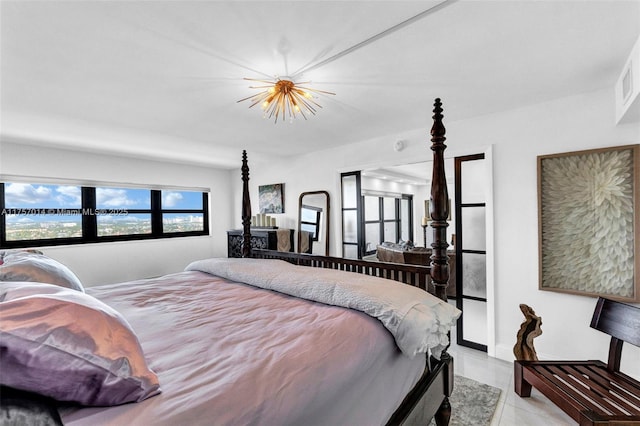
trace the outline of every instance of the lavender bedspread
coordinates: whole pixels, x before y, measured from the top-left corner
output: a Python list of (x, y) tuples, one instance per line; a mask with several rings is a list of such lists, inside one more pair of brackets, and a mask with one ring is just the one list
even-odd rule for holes
[(234, 282), (202, 272), (189, 271), (152, 279), (88, 288), (87, 292), (113, 307), (125, 316), (138, 336), (150, 366), (158, 375), (162, 393), (142, 402), (107, 408), (62, 409), (61, 415), (66, 425), (348, 425), (383, 425), (419, 378), (424, 368), (424, 357), (409, 358), (399, 351), (391, 334), (375, 319), (361, 312), (305, 300), (280, 293)]
[(438, 359), (443, 349), (449, 344), (448, 333), (462, 312), (453, 306), (416, 287), (381, 278), (329, 269), (293, 265), (281, 260), (225, 258), (209, 258), (191, 263), (186, 269), (206, 272), (229, 279), (313, 301), (357, 310), (379, 320), (393, 335), (397, 345), (407, 356), (411, 357), (431, 351)]

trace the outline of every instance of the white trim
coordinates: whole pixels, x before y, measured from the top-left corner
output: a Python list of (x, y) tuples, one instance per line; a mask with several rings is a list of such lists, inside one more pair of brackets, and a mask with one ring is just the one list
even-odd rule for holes
[(127, 182), (110, 182), (81, 179), (57, 178), (36, 176), (16, 175), (0, 174), (0, 182), (26, 183), (47, 184), (54, 184), (74, 186), (105, 187), (158, 190), (173, 190), (182, 191), (205, 192), (211, 192), (210, 188), (200, 187), (187, 187), (167, 185), (142, 184)]
[(494, 238), (494, 193), (493, 170), (493, 146), (491, 145), (484, 151), (485, 159), (485, 165), (487, 188), (485, 204), (486, 240), (486, 262), (487, 320), (487, 355), (495, 358), (496, 354), (495, 299), (495, 261)]

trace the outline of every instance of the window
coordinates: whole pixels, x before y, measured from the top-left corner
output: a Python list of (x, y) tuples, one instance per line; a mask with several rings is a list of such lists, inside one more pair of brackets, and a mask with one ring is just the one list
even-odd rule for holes
[(400, 231), (401, 229), (400, 200), (402, 195), (389, 193), (385, 195), (376, 191), (371, 191), (363, 190), (364, 221), (365, 241), (365, 254), (370, 255), (375, 253), (378, 244), (386, 241), (395, 243), (399, 242)]
[(197, 235), (208, 235), (208, 193), (196, 191), (136, 189), (116, 187), (87, 187), (68, 185), (21, 183), (0, 183), (0, 247), (19, 247), (74, 244), (141, 239), (162, 238)]
[(205, 221), (204, 208), (205, 200), (200, 192), (184, 191), (172, 191), (168, 190), (161, 193), (162, 220), (163, 230), (164, 233), (173, 233), (199, 231), (200, 232), (204, 231)]
[(300, 213), (300, 230), (309, 232), (312, 236), (312, 241), (318, 241), (319, 236), (321, 216), (323, 209), (318, 207), (306, 205), (303, 204)]
[(96, 214), (97, 237), (152, 234), (152, 225), (151, 218), (152, 214), (151, 205), (151, 190), (106, 187), (106, 188), (95, 188), (96, 210), (100, 214)]
[(46, 240), (61, 238), (66, 239), (80, 238), (82, 234), (81, 197), (81, 188), (77, 186), (67, 186), (36, 184), (13, 183), (7, 184), (4, 190), (3, 222), (3, 240), (10, 242)]

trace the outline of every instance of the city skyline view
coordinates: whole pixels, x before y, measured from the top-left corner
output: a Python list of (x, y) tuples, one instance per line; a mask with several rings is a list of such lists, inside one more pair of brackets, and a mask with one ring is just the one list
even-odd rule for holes
[[(13, 183), (6, 183), (5, 188), (5, 204), (1, 213), (6, 220), (7, 241), (61, 238), (74, 238), (82, 236), (82, 215), (96, 215), (99, 236), (151, 234), (151, 190), (131, 188), (96, 188), (96, 209), (82, 208), (81, 186)], [(202, 213), (162, 213), (163, 233), (198, 231), (203, 230), (204, 220)], [(161, 192), (161, 208), (177, 210), (202, 210), (202, 192), (166, 190)], [(131, 211), (148, 210), (150, 212), (132, 212)]]

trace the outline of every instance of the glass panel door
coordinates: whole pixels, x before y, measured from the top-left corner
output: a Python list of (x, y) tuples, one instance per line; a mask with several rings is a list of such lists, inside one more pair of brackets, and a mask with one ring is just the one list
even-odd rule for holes
[(458, 344), (487, 352), (487, 293), (486, 270), (486, 191), (487, 187), (484, 154), (478, 154), (470, 156), (455, 158), (456, 235), (455, 239), (456, 265), (456, 305), (463, 312), (456, 328)]
[(362, 233), (360, 223), (362, 223), (361, 186), (361, 176), (359, 171), (344, 173), (341, 175), (342, 201), (342, 252), (344, 258), (357, 259), (362, 258)]

